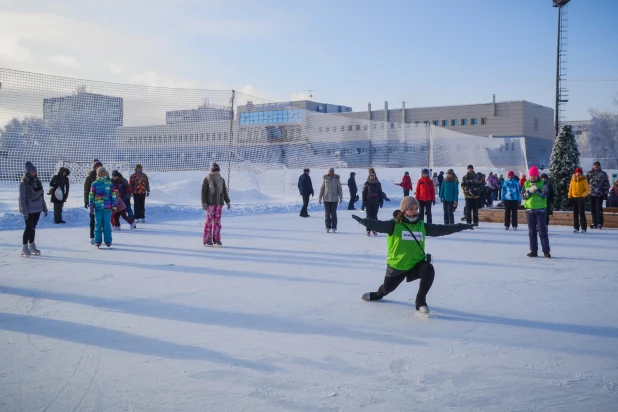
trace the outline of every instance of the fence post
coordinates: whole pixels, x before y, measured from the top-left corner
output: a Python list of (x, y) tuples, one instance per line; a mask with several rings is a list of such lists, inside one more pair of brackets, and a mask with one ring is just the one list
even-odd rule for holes
[(228, 163), (228, 176), (227, 183), (228, 197), (230, 192), (231, 184), (230, 178), (231, 174), (231, 163), (233, 148), (233, 138), (234, 120), (235, 122), (234, 115), (235, 94), (235, 90), (232, 90), (231, 102), (230, 115), (230, 123), (229, 140)]

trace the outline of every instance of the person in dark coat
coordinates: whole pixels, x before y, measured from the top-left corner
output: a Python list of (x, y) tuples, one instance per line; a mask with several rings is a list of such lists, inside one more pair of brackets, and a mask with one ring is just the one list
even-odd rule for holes
[(472, 223), (476, 226), (478, 226), (478, 218), (479, 200), (480, 184), (477, 175), (474, 171), (473, 165), (468, 165), (467, 172), (463, 177), (461, 182), (461, 186), (463, 190), (466, 204), (464, 214), (468, 224)]
[(590, 195), (592, 224), (591, 229), (602, 228), (604, 221), (603, 209), (602, 205), (604, 200), (607, 200), (610, 187), (609, 179), (607, 173), (601, 169), (600, 162), (595, 161), (592, 170), (588, 172), (587, 177), (590, 188)]
[(309, 200), (309, 196), (314, 197), (314, 192), (311, 179), (309, 175), (310, 173), (310, 169), (306, 168), (303, 174), (299, 177), (298, 184), (299, 192), (302, 197), (303, 201), (303, 205), (300, 212), (300, 216), (305, 218), (310, 216), (307, 211)]
[[(62, 212), (64, 203), (66, 202), (68, 198), (70, 185), (69, 184), (69, 178), (70, 170), (62, 166), (59, 170), (57, 175), (53, 176), (50, 183), (51, 201), (54, 205), (54, 224), (62, 224), (67, 223), (62, 218)], [(61, 200), (56, 196), (58, 187), (62, 192)]]
[(544, 174), (541, 174), (541, 179), (545, 181), (548, 187), (547, 208), (547, 221), (546, 223), (549, 227), (550, 215), (553, 215), (553, 206), (554, 193), (553, 195), (554, 190), (553, 183), (546, 173), (542, 173)]
[(25, 223), (25, 227), (22, 238), (22, 247), (21, 256), (28, 257), (32, 254), (36, 255), (40, 255), (40, 251), (36, 248), (35, 239), (35, 230), (42, 212), (46, 218), (48, 213), (42, 184), (37, 174), (37, 168), (28, 160), (25, 164), (25, 172), (22, 178), (22, 181), (19, 186), (19, 211), (23, 216)]
[[(367, 215), (367, 219), (376, 220), (378, 219), (378, 214), (379, 208), (383, 208), (382, 187), (375, 173), (371, 173), (368, 180), (364, 184), (362, 192), (362, 206), (361, 211), (366, 210)], [(369, 236), (371, 231), (367, 228), (367, 235)], [(377, 234), (374, 230), (373, 234), (377, 236)]]
[(350, 177), (348, 180), (348, 187), (350, 195), (350, 199), (348, 207), (348, 210), (356, 210), (354, 206), (356, 200), (357, 192), (358, 192), (357, 185), (355, 179), (355, 172), (350, 172)]
[[(92, 185), (97, 179), (97, 169), (102, 166), (103, 166), (102, 162), (97, 159), (94, 159), (92, 170), (88, 173), (84, 182), (84, 198), (85, 208), (88, 209), (90, 208), (89, 204), (89, 200), (90, 192)], [(94, 214), (90, 214), (90, 243), (94, 245), (95, 243), (94, 228), (95, 230), (95, 218)]]

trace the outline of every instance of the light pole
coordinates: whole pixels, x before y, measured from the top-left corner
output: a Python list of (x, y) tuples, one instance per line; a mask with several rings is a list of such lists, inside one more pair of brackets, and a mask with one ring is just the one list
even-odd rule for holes
[(568, 91), (562, 87), (562, 81), (564, 76), (566, 76), (566, 59), (563, 61), (561, 57), (566, 57), (566, 50), (562, 48), (566, 46), (566, 27), (566, 16), (563, 12), (563, 7), (567, 5), (571, 0), (553, 0), (553, 7), (558, 7), (558, 22), (557, 55), (556, 78), (555, 105), (555, 131), (554, 138), (558, 137), (559, 129), (560, 108), (562, 103), (568, 102)]

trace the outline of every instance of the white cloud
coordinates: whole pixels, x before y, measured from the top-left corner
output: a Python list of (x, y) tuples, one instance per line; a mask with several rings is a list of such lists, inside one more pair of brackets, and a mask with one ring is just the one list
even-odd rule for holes
[[(289, 97), (291, 101), (306, 100), (310, 100), (310, 96), (309, 94), (304, 92), (299, 92), (301, 93), (292, 93)], [(315, 99), (315, 94), (314, 97)]]
[(81, 65), (78, 60), (74, 57), (65, 55), (56, 55), (51, 58), (51, 61), (61, 66), (71, 67), (76, 68), (76, 67), (80, 67)]
[(21, 62), (25, 62), (31, 60), (32, 54), (30, 50), (24, 47), (19, 44), (19, 40), (15, 37), (10, 37), (0, 37), (0, 55), (10, 60)]

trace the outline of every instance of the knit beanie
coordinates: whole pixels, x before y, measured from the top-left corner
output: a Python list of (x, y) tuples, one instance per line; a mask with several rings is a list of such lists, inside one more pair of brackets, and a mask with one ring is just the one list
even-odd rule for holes
[(507, 175), (508, 178), (510, 178), (514, 176), (514, 172), (513, 171), (509, 171)]
[(25, 171), (26, 173), (30, 173), (37, 170), (35, 166), (30, 161), (26, 161), (25, 166)]
[(138, 169), (142, 169), (142, 165), (140, 164), (136, 164), (135, 169), (136, 172), (137, 170)]
[(422, 174), (429, 174), (429, 173), (428, 169), (423, 169), (422, 172)]
[(472, 166), (471, 164), (467, 166), (467, 169), (474, 169), (473, 164)]
[(539, 176), (539, 171), (537, 167), (535, 166), (531, 166), (529, 170), (529, 176)]
[(335, 170), (335, 168), (334, 167), (330, 167), (329, 169), (329, 173), (330, 171), (334, 172)]
[(112, 177), (116, 177), (120, 175), (120, 173), (116, 170), (115, 169), (112, 173)]
[(98, 167), (101, 167), (103, 165), (102, 162), (97, 159), (95, 159), (93, 163), (92, 169), (96, 171)]
[(97, 169), (97, 175), (107, 175), (107, 169), (104, 167), (102, 166)]
[(578, 172), (582, 174), (583, 174), (583, 169), (581, 167), (577, 167), (575, 170), (575, 173), (579, 173)]
[(407, 210), (412, 209), (413, 206), (416, 206), (418, 208), (419, 204), (417, 200), (417, 199), (412, 196), (406, 196), (404, 197), (403, 197), (400, 203), (400, 209), (401, 213), (403, 213)]
[(211, 166), (211, 172), (220, 171), (220, 169), (219, 165), (215, 162), (213, 162)]

